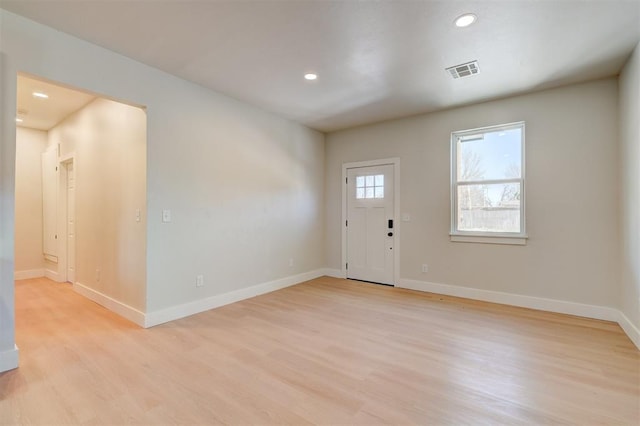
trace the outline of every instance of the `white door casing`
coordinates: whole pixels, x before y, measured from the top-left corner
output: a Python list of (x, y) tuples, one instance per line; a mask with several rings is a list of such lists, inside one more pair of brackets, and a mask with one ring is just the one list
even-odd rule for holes
[(73, 160), (66, 163), (67, 179), (67, 246), (67, 281), (73, 283), (75, 282), (75, 263), (76, 258), (75, 254), (76, 246), (76, 226), (75, 201), (76, 197), (75, 190), (75, 173)]
[(55, 277), (51, 278), (58, 282), (69, 282), (74, 283), (76, 278), (76, 270), (77, 217), (76, 212), (77, 186), (78, 182), (77, 175), (77, 164), (75, 154), (73, 152), (59, 157), (59, 179), (57, 184), (59, 189), (58, 194), (58, 222), (57, 226), (58, 232), (58, 259)]
[(395, 181), (394, 164), (382, 164), (358, 167), (350, 167), (346, 169), (346, 218), (345, 222), (346, 232), (346, 277), (361, 280), (391, 285), (395, 284), (396, 255), (395, 251), (396, 234)]
[(57, 150), (52, 147), (42, 154), (42, 177), (43, 199), (43, 253), (46, 258), (52, 261), (57, 262), (59, 256), (57, 235), (58, 223), (58, 200), (59, 196), (58, 189), (58, 182), (59, 174), (58, 169)]

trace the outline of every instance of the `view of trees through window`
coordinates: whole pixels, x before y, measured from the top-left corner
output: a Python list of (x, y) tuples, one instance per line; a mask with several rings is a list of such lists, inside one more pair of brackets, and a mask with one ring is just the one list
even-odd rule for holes
[(512, 233), (523, 233), (521, 224), (522, 190), (523, 181), (522, 170), (522, 148), (523, 124), (514, 125), (473, 134), (453, 134), (456, 151), (454, 193), (456, 210), (454, 231)]

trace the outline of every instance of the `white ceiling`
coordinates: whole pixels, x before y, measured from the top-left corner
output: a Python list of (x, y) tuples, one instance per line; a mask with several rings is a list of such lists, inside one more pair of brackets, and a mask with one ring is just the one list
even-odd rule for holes
[[(94, 100), (96, 96), (25, 76), (20, 74), (17, 79), (17, 110), (16, 117), (24, 120), (15, 125), (41, 130), (49, 130), (70, 115)], [(32, 96), (34, 92), (44, 93), (50, 97), (46, 99)]]
[[(493, 1), (258, 1), (175, 0), (171, 1), (118, 1), (0, 0), (0, 7), (102, 46), (152, 66), (323, 131), (328, 131), (588, 80), (616, 75), (640, 38), (640, 0), (543, 1), (531, 0)], [(444, 68), (472, 60), (479, 60), (480, 74), (465, 79), (453, 80)], [(479, 20), (471, 27), (460, 29), (453, 25), (454, 18), (465, 12), (475, 13)], [(302, 74), (313, 71), (320, 75), (316, 82), (305, 81)]]

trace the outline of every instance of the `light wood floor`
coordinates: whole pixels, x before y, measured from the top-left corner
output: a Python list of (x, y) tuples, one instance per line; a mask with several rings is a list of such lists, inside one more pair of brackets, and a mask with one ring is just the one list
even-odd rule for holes
[(0, 424), (126, 424), (133, 423), (156, 424), (392, 424), (640, 424), (640, 353), (616, 324), (329, 278), (320, 278), (306, 283), (146, 330), (140, 328), (74, 293), (69, 286), (42, 279), (19, 281), (16, 285), (16, 323), (21, 368), (0, 375)]

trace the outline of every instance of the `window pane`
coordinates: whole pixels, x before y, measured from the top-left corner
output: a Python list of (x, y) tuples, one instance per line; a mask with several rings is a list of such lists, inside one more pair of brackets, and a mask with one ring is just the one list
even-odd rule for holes
[(384, 186), (384, 175), (376, 175), (375, 178), (375, 186)]
[(366, 176), (366, 181), (365, 185), (368, 187), (369, 186), (374, 186), (374, 176), (370, 175), (371, 176)]
[(367, 187), (365, 190), (365, 198), (374, 198), (374, 188), (372, 187)]
[(356, 197), (357, 199), (361, 199), (364, 198), (364, 188), (357, 188), (356, 191)]
[(384, 187), (378, 186), (376, 186), (375, 189), (375, 198), (384, 198)]
[(488, 132), (466, 140), (464, 137), (459, 139), (457, 143), (458, 181), (472, 181), (496, 179), (521, 178), (521, 141), (522, 133), (521, 128), (507, 130)]
[(491, 232), (520, 232), (520, 200), (521, 192), (519, 183), (509, 183), (505, 184), (477, 185), (458, 185), (458, 217), (457, 230), (462, 231)]
[(364, 176), (357, 176), (356, 181), (356, 187), (361, 188), (365, 186), (364, 184), (365, 182)]

